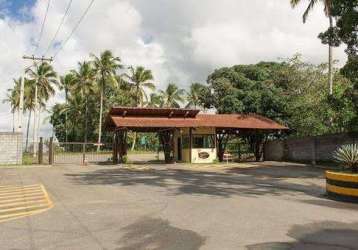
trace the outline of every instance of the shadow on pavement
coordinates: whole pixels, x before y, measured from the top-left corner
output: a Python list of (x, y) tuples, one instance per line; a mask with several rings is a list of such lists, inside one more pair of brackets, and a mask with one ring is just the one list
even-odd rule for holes
[[(332, 208), (338, 209), (351, 210), (358, 211), (358, 204), (350, 203), (341, 201), (329, 200), (327, 196), (327, 200), (321, 200), (323, 199), (317, 200), (299, 200), (302, 202), (308, 204), (320, 206), (327, 208), (327, 207)], [(358, 249), (358, 246), (357, 247)]]
[(124, 232), (124, 236), (118, 242), (119, 247), (115, 249), (120, 250), (135, 250), (146, 249), (159, 250), (163, 249), (170, 250), (177, 250), (181, 249), (192, 250), (198, 250), (205, 242), (205, 238), (193, 231), (177, 228), (170, 225), (169, 222), (161, 219), (148, 218), (144, 218), (132, 224), (120, 230)]
[(247, 246), (247, 249), (251, 250), (276, 249), (291, 249), (324, 250), (357, 249), (358, 245), (358, 223), (352, 223), (352, 224), (330, 221), (326, 221), (324, 222), (307, 224), (303, 225), (295, 225), (288, 231), (287, 235), (293, 238), (293, 242), (270, 242), (251, 245)]
[(294, 195), (294, 192), (299, 192), (316, 197), (322, 197), (324, 193), (324, 189), (318, 184), (302, 180), (294, 183), (287, 181), (287, 178), (320, 178), (322, 173), (318, 171), (311, 171), (303, 169), (290, 167), (261, 167), (245, 169), (228, 170), (227, 173), (223, 172), (205, 171), (195, 171), (183, 169), (172, 169), (169, 167), (164, 169), (153, 169), (142, 171), (137, 171), (129, 169), (101, 169), (88, 172), (65, 174), (67, 177), (71, 178), (74, 183), (81, 185), (120, 185), (124, 186), (143, 185), (157, 187), (165, 187), (169, 188), (173, 195), (188, 194), (195, 194), (217, 196), (228, 196), (237, 194), (249, 196), (266, 195), (280, 195), (287, 194)]

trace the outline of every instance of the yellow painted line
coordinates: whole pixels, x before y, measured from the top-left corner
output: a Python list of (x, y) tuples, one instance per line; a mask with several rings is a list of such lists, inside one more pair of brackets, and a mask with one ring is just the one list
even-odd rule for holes
[(41, 185), (41, 189), (43, 190), (44, 195), (47, 200), (48, 203), (51, 204), (52, 204), (52, 203), (51, 199), (50, 199), (48, 194), (46, 190), (43, 185)]
[(0, 187), (0, 191), (4, 190), (22, 188), (28, 188), (35, 187), (39, 187), (39, 185), (37, 184), (33, 185), (19, 186), (4, 186)]
[(329, 179), (342, 181), (353, 182), (357, 182), (358, 184), (358, 174), (340, 173), (338, 172), (326, 171), (326, 178)]
[(30, 201), (26, 199), (26, 200), (19, 201), (15, 202), (12, 202), (0, 204), (0, 209), (4, 207), (8, 207), (21, 205), (25, 205), (30, 203), (33, 204), (48, 204), (48, 202), (46, 198), (44, 197), (40, 198), (42, 199), (34, 200)]
[(44, 186), (41, 184), (39, 185), (32, 185), (20, 187), (18, 186), (7, 187), (3, 186), (0, 190), (0, 222), (3, 222), (24, 217), (29, 216), (43, 212), (53, 207), (54, 206)]
[(29, 196), (39, 194), (43, 193), (42, 192), (42, 190), (35, 190), (37, 191), (27, 192), (18, 193), (10, 194), (12, 193), (8, 194), (4, 194), (0, 195), (0, 201), (2, 198), (15, 197)]
[(14, 212), (19, 211), (24, 211), (22, 210), (30, 211), (39, 209), (43, 209), (47, 208), (48, 204), (49, 203), (44, 203), (46, 204), (42, 204), (38, 205), (39, 204), (33, 205), (26, 205), (24, 206), (0, 210), (0, 214), (5, 214)]
[(0, 192), (0, 196), (3, 196), (9, 194), (27, 193), (38, 191), (41, 191), (41, 188), (39, 187), (35, 188), (20, 190), (16, 190), (12, 191)]
[(0, 216), (0, 222), (4, 222), (9, 221), (15, 219), (21, 218), (33, 215), (41, 213), (48, 210), (52, 208), (52, 206), (49, 207), (45, 209), (38, 210), (29, 212), (22, 212), (14, 214), (4, 216)]
[(37, 186), (32, 186), (16, 187), (8, 188), (4, 189), (0, 189), (0, 192), (6, 192), (20, 190), (25, 190), (30, 189), (39, 188), (39, 185), (35, 185)]
[(24, 200), (24, 198), (28, 201), (34, 201), (42, 199), (44, 199), (43, 195), (38, 195), (38, 196), (22, 197), (18, 198), (2, 199), (0, 201), (0, 207), (2, 204), (6, 204), (10, 202), (15, 202)]
[(0, 198), (0, 204), (3, 203), (14, 200), (25, 199), (35, 199), (41, 197), (43, 197), (43, 194), (41, 193), (37, 193), (35, 194), (27, 195), (23, 195), (9, 196)]
[(358, 198), (358, 189), (354, 189), (350, 188), (340, 187), (328, 184), (326, 184), (326, 187), (327, 191), (331, 191), (330, 192), (343, 195), (354, 196)]

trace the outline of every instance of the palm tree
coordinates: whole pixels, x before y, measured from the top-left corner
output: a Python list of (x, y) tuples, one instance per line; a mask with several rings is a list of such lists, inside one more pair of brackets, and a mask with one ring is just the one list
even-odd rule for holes
[(200, 99), (199, 99), (201, 88), (202, 90), (203, 85), (199, 83), (194, 83), (190, 85), (190, 90), (188, 93), (187, 91), (186, 100), (188, 103), (187, 102), (186, 108), (191, 108), (193, 107), (195, 109), (200, 106)]
[[(27, 152), (28, 146), (29, 132), (31, 120), (31, 116), (32, 112), (35, 108), (34, 96), (35, 82), (34, 80), (30, 80), (25, 78), (24, 81), (24, 111), (28, 111), (29, 112), (28, 117), (27, 128), (26, 133), (26, 137), (25, 152)], [(46, 104), (42, 101), (41, 100), (40, 106), (44, 107), (45, 105)]]
[(98, 81), (100, 90), (100, 110), (99, 119), (98, 132), (99, 130), (98, 137), (98, 142), (97, 151), (99, 151), (100, 147), (102, 131), (102, 120), (103, 112), (104, 92), (107, 84), (116, 83), (116, 77), (115, 79), (116, 70), (122, 68), (121, 61), (119, 57), (114, 57), (111, 51), (107, 50), (100, 54), (100, 58), (94, 55), (90, 55), (95, 59), (93, 61), (94, 67), (97, 72)]
[(183, 89), (179, 89), (177, 85), (173, 83), (169, 83), (165, 91), (161, 90), (160, 89), (159, 94), (161, 97), (161, 107), (170, 108), (180, 108), (180, 102), (181, 104), (184, 100), (184, 96), (183, 98), (185, 92)]
[[(40, 110), (39, 105), (42, 101), (46, 102), (51, 96), (55, 94), (54, 85), (58, 85), (57, 75), (52, 66), (46, 62), (42, 62), (41, 64), (35, 64), (35, 70), (28, 68), (25, 72), (29, 74), (31, 80), (33, 80), (35, 85), (34, 94), (34, 102), (35, 106), (34, 113), (34, 131), (33, 135), (34, 147), (34, 156), (36, 155), (36, 151), (37, 133), (39, 129), (39, 120)], [(36, 126), (36, 119), (38, 124)]]
[[(309, 0), (309, 4), (303, 15), (303, 22), (305, 23), (310, 12), (318, 2), (322, 2), (324, 6), (324, 11), (325, 15), (329, 18), (329, 25), (331, 30), (333, 27), (333, 18), (331, 14), (332, 6), (332, 1), (334, 0)], [(331, 44), (329, 42), (329, 64), (328, 62), (329, 68), (329, 94), (332, 95), (333, 93), (333, 49)], [(290, 0), (291, 4), (293, 8), (297, 6), (302, 0)]]
[[(131, 87), (131, 91), (134, 97), (134, 105), (137, 107), (142, 107), (143, 105), (148, 99), (146, 92), (146, 89), (153, 90), (151, 91), (155, 90), (155, 85), (151, 82), (154, 78), (152, 74), (151, 70), (146, 70), (143, 66), (139, 66), (135, 68), (129, 66), (130, 74), (126, 73), (122, 75), (122, 81), (126, 82)], [(136, 140), (136, 133), (134, 133), (133, 136), (133, 140), (131, 150), (133, 151), (135, 146)]]
[[(78, 142), (78, 138), (81, 138), (80, 140), (82, 140), (82, 138), (80, 137), (80, 133), (76, 133), (75, 129), (79, 127), (75, 124), (81, 123), (80, 122), (81, 117), (83, 120), (83, 124), (85, 121), (85, 115), (86, 109), (85, 104), (85, 98), (79, 93), (72, 93), (74, 94), (68, 96), (67, 103), (61, 105), (56, 107), (58, 109), (57, 110), (53, 108), (52, 111), (54, 113), (58, 112), (58, 116), (59, 115), (65, 114), (68, 120), (67, 127), (65, 127), (65, 133), (67, 128), (67, 134), (65, 134), (65, 137), (69, 134), (70, 134), (72, 139)], [(68, 128), (71, 128), (69, 132)], [(53, 115), (50, 117), (54, 117)]]
[[(64, 90), (65, 94), (65, 104), (67, 105), (68, 103), (69, 93), (73, 87), (75, 78), (73, 74), (71, 73), (61, 76), (60, 79), (60, 90)], [(65, 115), (65, 142), (68, 142), (68, 126), (67, 121), (68, 117), (68, 113), (66, 110)]]
[(127, 82), (131, 87), (133, 93), (135, 106), (138, 107), (143, 106), (144, 102), (149, 98), (147, 98), (146, 89), (153, 90), (151, 91), (155, 90), (155, 85), (151, 81), (154, 79), (151, 70), (146, 70), (143, 66), (139, 66), (135, 68), (131, 67), (129, 68), (130, 72), (129, 76), (127, 73), (126, 73), (122, 75), (123, 79), (123, 81)]
[(13, 79), (14, 83), (14, 87), (10, 89), (7, 90), (7, 94), (5, 100), (4, 98), (3, 103), (9, 103), (11, 107), (11, 110), (13, 122), (13, 132), (15, 132), (15, 112), (19, 109), (20, 95), (20, 85), (21, 79), (15, 80), (17, 79)]
[(79, 63), (79, 67), (78, 71), (72, 70), (74, 71), (71, 71), (75, 78), (74, 91), (74, 92), (78, 92), (85, 101), (85, 117), (84, 132), (85, 130), (84, 137), (84, 142), (87, 143), (88, 125), (88, 97), (93, 95), (95, 93), (95, 89), (94, 84), (96, 77), (96, 72), (92, 66), (93, 65), (89, 62), (84, 61), (83, 63)]
[(151, 93), (149, 97), (149, 101), (147, 102), (147, 106), (153, 108), (157, 108), (161, 106), (161, 96), (156, 93)]

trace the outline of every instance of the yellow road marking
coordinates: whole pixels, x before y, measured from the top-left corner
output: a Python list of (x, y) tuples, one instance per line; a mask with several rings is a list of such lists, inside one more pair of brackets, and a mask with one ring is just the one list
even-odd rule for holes
[(31, 211), (32, 209), (36, 210), (38, 207), (38, 209), (42, 209), (47, 208), (48, 204), (44, 203), (46, 204), (41, 204), (29, 205), (25, 204), (25, 206), (15, 207), (14, 208), (2, 209), (0, 210), (0, 214), (5, 214), (9, 212), (13, 212), (25, 210), (27, 211)]
[[(0, 204), (0, 209), (4, 207), (9, 207), (21, 205), (25, 205), (29, 203), (29, 201), (27, 198), (25, 201), (23, 200), (15, 202), (12, 202)], [(40, 199), (35, 200), (31, 200), (31, 202), (38, 203), (45, 203), (45, 204), (47, 203), (47, 199), (45, 197), (41, 197)]]
[(37, 187), (40, 185), (29, 185), (25, 186), (0, 186), (0, 191), (2, 190), (13, 189), (20, 188), (24, 189), (25, 188)]
[(45, 188), (41, 183), (36, 185), (20, 186), (0, 186), (0, 222), (4, 222), (10, 220), (32, 215), (40, 213), (45, 211), (53, 207), (53, 204)]
[(0, 192), (0, 196), (2, 196), (10, 194), (14, 194), (29, 193), (38, 191), (42, 191), (41, 190), (40, 188), (30, 188), (32, 189), (17, 190), (2, 192)]
[(0, 195), (0, 201), (2, 198), (17, 197), (31, 196), (33, 195), (40, 194), (44, 193), (40, 190), (39, 191), (26, 193), (20, 193), (10, 194), (4, 195)]
[[(16, 198), (4, 199), (0, 200), (0, 207), (3, 204), (8, 204), (6, 203), (12, 202), (23, 201), (24, 199), (24, 197), (19, 197), (21, 198)], [(43, 195), (36, 195), (38, 196), (33, 196), (25, 197), (26, 199), (26, 201), (34, 201), (42, 199), (44, 199)]]
[(38, 194), (27, 195), (23, 195), (11, 196), (0, 198), (0, 204), (8, 202), (14, 200), (23, 199), (24, 201), (24, 199), (28, 200), (29, 199), (33, 199), (41, 197), (43, 197), (43, 194), (41, 193), (36, 193)]
[(48, 208), (34, 211), (26, 212), (21, 212), (9, 215), (4, 215), (0, 216), (0, 222), (5, 222), (11, 220), (16, 219), (33, 215), (41, 213), (48, 210), (54, 206), (52, 205)]

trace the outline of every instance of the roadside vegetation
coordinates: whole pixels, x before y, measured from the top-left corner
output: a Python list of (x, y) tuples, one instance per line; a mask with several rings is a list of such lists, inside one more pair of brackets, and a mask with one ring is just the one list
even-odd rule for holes
[[(336, 68), (331, 55), (328, 62), (316, 65), (304, 61), (299, 53), (291, 58), (270, 62), (261, 62), (250, 65), (237, 65), (215, 69), (207, 78), (207, 83), (192, 83), (187, 90), (179, 88), (183, 83), (168, 83), (166, 88), (162, 90), (157, 89), (158, 84), (152, 71), (141, 66), (125, 66), (121, 58), (107, 49), (97, 56), (92, 54), (89, 61), (79, 62), (77, 66), (59, 77), (52, 66), (45, 62), (37, 65), (27, 71), (25, 82), (25, 111), (27, 115), (26, 150), (28, 147), (30, 122), (35, 122), (34, 132), (40, 130), (40, 111), (49, 109), (50, 119), (56, 138), (61, 142), (86, 142), (111, 143), (110, 135), (103, 132), (104, 119), (111, 106), (152, 107), (185, 107), (205, 110), (212, 109), (219, 113), (255, 113), (263, 115), (290, 127), (292, 131), (291, 136), (308, 136), (334, 133), (358, 131), (358, 65), (357, 10), (357, 1), (346, 0), (324, 1), (325, 13), (330, 21), (328, 30), (318, 35), (324, 44), (330, 45), (329, 54), (334, 47), (344, 43), (347, 47), (348, 63), (342, 68)], [(160, 144), (156, 134), (147, 135), (132, 133), (129, 136), (133, 150), (141, 150), (154, 144), (152, 151)], [(20, 85), (21, 79), (16, 78), (14, 82), (14, 87), (9, 90), (5, 102), (11, 103), (11, 111), (15, 114), (19, 108)], [(46, 107), (48, 101), (57, 91), (62, 91), (64, 100), (50, 108)], [(303, 16), (304, 21), (308, 18), (308, 14), (318, 1), (312, 0)], [(300, 1), (292, 1), (291, 3), (294, 8)]]

